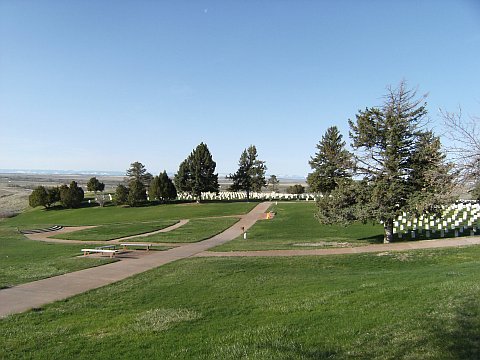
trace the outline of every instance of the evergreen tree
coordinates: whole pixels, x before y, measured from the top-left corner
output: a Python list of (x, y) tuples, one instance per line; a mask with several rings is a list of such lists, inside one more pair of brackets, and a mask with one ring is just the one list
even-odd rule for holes
[(50, 208), (52, 205), (59, 201), (60, 201), (60, 191), (58, 187), (53, 187), (51, 188), (46, 188), (47, 194), (47, 200), (46, 205), (45, 203), (46, 208)]
[(150, 197), (158, 200), (162, 202), (170, 201), (176, 199), (177, 193), (175, 186), (172, 181), (164, 170), (159, 176), (155, 176), (150, 185), (149, 192)]
[(295, 184), (287, 188), (287, 193), (292, 194), (303, 194), (305, 191), (305, 187), (299, 184)]
[(160, 196), (163, 201), (168, 201), (175, 200), (177, 197), (177, 192), (172, 180), (167, 175), (166, 171), (160, 173), (159, 178), (159, 180)]
[(374, 220), (382, 222), (384, 227), (384, 242), (391, 242), (393, 238), (393, 221), (403, 212), (418, 212), (439, 210), (440, 204), (449, 201), (440, 187), (450, 185), (452, 178), (449, 172), (449, 166), (445, 164), (444, 158), (439, 151), (441, 143), (430, 133), (422, 130), (422, 123), (427, 113), (424, 98), (416, 99), (416, 91), (408, 90), (402, 81), (397, 89), (390, 88), (383, 105), (378, 108), (367, 108), (356, 115), (356, 122), (349, 120), (356, 162), (356, 174), (363, 177), (362, 182), (348, 180), (340, 181), (338, 188), (331, 192), (330, 197), (320, 198), (317, 203), (319, 209), (316, 216), (322, 222), (327, 223), (331, 221), (325, 214), (339, 222), (348, 222), (356, 220)]
[(218, 181), (218, 174), (215, 174), (216, 163), (214, 162), (211, 154), (206, 144), (202, 142), (192, 152), (179, 166), (179, 170), (175, 176), (175, 184), (178, 190), (188, 192), (197, 199), (197, 203), (201, 201), (201, 192), (213, 192), (218, 193), (219, 188)]
[(152, 174), (148, 172), (143, 164), (139, 162), (135, 162), (130, 165), (130, 167), (126, 172), (126, 174), (128, 178), (128, 182), (129, 184), (133, 182), (134, 180), (136, 181), (140, 181), (145, 185), (143, 186), (148, 186), (153, 178)]
[(98, 191), (103, 191), (105, 187), (105, 184), (99, 181), (96, 177), (91, 177), (93, 178), (90, 178), (87, 184), (87, 190), (90, 191), (94, 192), (96, 193)]
[(72, 181), (69, 186), (63, 184), (60, 188), (60, 200), (63, 206), (67, 208), (79, 208), (84, 198), (84, 192), (82, 188), (78, 186), (76, 182)]
[(316, 147), (318, 151), (311, 159), (309, 163), (311, 167), (314, 171), (308, 175), (307, 182), (312, 192), (329, 193), (337, 187), (337, 182), (341, 179), (350, 178), (353, 167), (352, 155), (345, 149), (345, 141), (342, 141), (342, 136), (339, 132), (337, 126), (331, 126), (326, 132)]
[(146, 192), (145, 187), (142, 181), (135, 179), (130, 182), (130, 183), (128, 195), (128, 204), (133, 207), (138, 206), (145, 202), (147, 200), (147, 196)]
[(125, 186), (121, 184), (117, 186), (115, 193), (115, 203), (118, 205), (122, 205), (127, 203), (128, 201), (128, 199), (129, 189)]
[(266, 184), (265, 173), (267, 168), (264, 161), (257, 160), (258, 155), (255, 145), (251, 145), (242, 152), (239, 162), (239, 168), (234, 174), (230, 174), (228, 178), (233, 180), (233, 183), (229, 190), (236, 191), (245, 191), (247, 196), (247, 200), (249, 202), (250, 192), (255, 191), (259, 192)]
[(435, 136), (431, 131), (426, 131), (419, 134), (414, 148), (412, 152), (411, 163), (411, 172), (409, 178), (409, 186), (412, 190), (409, 199), (409, 207), (411, 211), (417, 214), (428, 212), (439, 212), (441, 205), (453, 201), (452, 193), (454, 188), (454, 181), (456, 174), (452, 172), (453, 165), (445, 163), (446, 155), (442, 152), (440, 138)]
[(278, 190), (280, 181), (277, 179), (276, 175), (271, 175), (268, 181), (269, 188), (272, 192), (276, 192)]
[(46, 207), (48, 196), (46, 189), (42, 186), (37, 186), (32, 192), (29, 197), (29, 205), (34, 208), (38, 206), (42, 206)]
[(149, 198), (151, 201), (154, 200), (160, 200), (159, 180), (159, 177), (155, 175), (150, 183), (148, 191)]

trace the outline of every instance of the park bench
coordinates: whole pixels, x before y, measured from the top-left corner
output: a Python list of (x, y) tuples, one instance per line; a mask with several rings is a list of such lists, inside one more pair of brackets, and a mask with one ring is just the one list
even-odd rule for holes
[(114, 249), (102, 249), (98, 248), (94, 249), (83, 249), (81, 250), (84, 254), (85, 257), (91, 253), (100, 253), (109, 254), (111, 258), (117, 253), (119, 252), (118, 250)]
[(105, 245), (103, 246), (95, 247), (95, 249), (109, 249), (116, 250), (117, 246), (118, 245)]
[(126, 250), (129, 246), (141, 247), (145, 247), (148, 252), (152, 246), (152, 244), (148, 243), (137, 243), (131, 242), (133, 243), (123, 243), (119, 244)]

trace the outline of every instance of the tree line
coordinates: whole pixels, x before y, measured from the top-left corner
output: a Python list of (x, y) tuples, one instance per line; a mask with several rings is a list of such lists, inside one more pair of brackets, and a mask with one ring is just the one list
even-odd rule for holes
[[(126, 185), (122, 184), (118, 185), (115, 190), (115, 204), (120, 205), (127, 204), (134, 207), (144, 204), (147, 200), (167, 203), (177, 198), (177, 192), (184, 192), (190, 194), (197, 202), (201, 202), (201, 193), (206, 192), (219, 193), (218, 173), (215, 173), (216, 164), (206, 144), (201, 142), (179, 166), (178, 170), (173, 179), (169, 178), (166, 171), (161, 172), (157, 177), (148, 172), (143, 164), (137, 161), (131, 164), (126, 172), (127, 180)], [(237, 171), (227, 177), (234, 182), (229, 189), (233, 191), (245, 191), (249, 201), (251, 191), (260, 191), (267, 183), (265, 178), (266, 166), (264, 161), (259, 160), (255, 145), (251, 145), (241, 153)], [(40, 186), (35, 189), (30, 196), (29, 201), (31, 207), (42, 206), (48, 209), (55, 203), (59, 201), (65, 208), (72, 208), (79, 207), (84, 198), (83, 190), (73, 180), (69, 187), (64, 185), (58, 188), (47, 188)], [(106, 186), (93, 176), (87, 184), (87, 191), (102, 192)], [(279, 183), (274, 175), (271, 183), (274, 187)], [(104, 206), (101, 200), (100, 206)]]
[[(444, 112), (443, 117), (454, 143), (453, 152), (459, 156), (456, 164), (448, 162), (439, 138), (428, 126), (426, 96), (417, 96), (416, 91), (408, 89), (404, 81), (395, 88), (389, 87), (382, 104), (358, 111), (354, 120), (348, 120), (351, 151), (347, 150), (343, 137), (336, 126), (329, 127), (316, 146), (317, 151), (309, 162), (313, 171), (307, 177), (308, 191), (318, 193), (316, 217), (321, 223), (328, 224), (339, 223), (348, 224), (355, 221), (377, 221), (384, 225), (384, 242), (392, 242), (394, 219), (404, 212), (416, 214), (439, 213), (443, 205), (451, 203), (453, 199), (453, 191), (459, 180), (472, 184), (472, 195), (480, 200), (480, 141), (477, 127), (478, 119), (474, 118), (471, 123), (463, 121), (460, 114)], [(202, 142), (180, 164), (177, 172), (171, 180), (165, 170), (156, 177), (147, 172), (144, 165), (139, 162), (133, 162), (126, 173), (128, 180), (127, 185), (119, 185), (115, 192), (115, 203), (139, 206), (149, 200), (165, 203), (176, 199), (178, 191), (188, 193), (199, 203), (203, 192), (219, 192), (218, 176), (215, 162), (206, 144)], [(277, 191), (279, 182), (274, 174), (266, 181), (265, 175), (267, 168), (264, 161), (260, 160), (255, 146), (251, 145), (240, 154), (237, 171), (227, 176), (232, 182), (229, 191), (246, 191), (247, 201), (252, 193), (268, 185), (272, 191)], [(83, 199), (83, 191), (74, 181), (69, 185), (48, 189), (41, 187), (35, 189), (30, 198), (30, 206), (44, 205), (47, 209), (58, 200), (66, 207), (78, 207)], [(105, 185), (93, 177), (87, 185), (89, 191), (103, 191)], [(291, 193), (302, 193), (306, 189), (297, 183), (286, 190)]]

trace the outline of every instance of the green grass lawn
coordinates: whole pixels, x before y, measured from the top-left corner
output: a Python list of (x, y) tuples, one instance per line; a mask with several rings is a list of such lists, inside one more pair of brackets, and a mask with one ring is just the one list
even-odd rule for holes
[(88, 207), (76, 209), (57, 209), (47, 210), (39, 208), (29, 210), (7, 221), (10, 226), (16, 226), (22, 229), (26, 229), (55, 224), (67, 226), (90, 225), (99, 225), (126, 222), (141, 222), (165, 220), (174, 220), (221, 216), (237, 215), (249, 212), (258, 203), (252, 202), (207, 202), (199, 204), (193, 203), (156, 205), (134, 208), (126, 207), (108, 206), (103, 208), (99, 207)]
[(290, 203), (279, 203), (270, 209), (276, 212), (274, 219), (258, 221), (248, 232), (246, 241), (241, 237), (215, 248), (214, 251), (266, 250), (275, 249), (292, 249), (319, 248), (323, 246), (304, 246), (308, 244), (318, 244), (322, 242), (328, 242), (332, 244), (336, 242), (341, 243), (349, 242), (353, 245), (359, 245), (383, 242), (383, 229), (382, 225), (362, 224), (354, 224), (346, 227), (339, 225), (322, 225), (314, 218), (315, 206), (314, 202), (294, 202)]
[(59, 234), (51, 237), (51, 238), (71, 240), (111, 240), (129, 236), (143, 234), (159, 230), (167, 227), (173, 225), (179, 221), (175, 220), (164, 220), (162, 221), (148, 222), (126, 223), (103, 225), (93, 228), (81, 230), (69, 233)]
[(111, 285), (19, 315), (14, 315), (0, 321), (0, 359), (41, 359), (64, 358), (87, 359), (238, 359), (479, 359), (480, 350), (480, 246), (464, 248), (322, 257), (265, 258), (198, 258), (175, 262)]
[[(181, 219), (193, 219), (211, 216), (220, 216), (242, 214), (251, 210), (257, 204), (253, 202), (219, 203), (212, 202), (199, 204), (193, 203), (151, 206), (138, 208), (108, 207), (89, 207), (78, 209), (46, 210), (38, 208), (29, 210), (13, 218), (0, 220), (0, 288), (28, 282), (107, 263), (113, 260), (96, 258), (84, 259), (77, 258), (83, 245), (53, 244), (38, 242), (29, 240), (17, 233), (16, 228), (25, 229), (41, 228), (58, 224), (66, 226), (71, 225), (109, 225), (94, 229), (68, 235), (69, 238), (76, 238), (90, 240), (105, 240), (113, 238), (156, 230), (174, 223)], [(194, 221), (187, 230), (183, 230), (175, 235), (176, 239), (171, 237), (157, 241), (180, 242), (198, 241), (206, 237), (212, 236), (237, 220), (232, 218), (227, 220), (214, 220), (210, 223), (203, 220), (198, 223)], [(129, 223), (124, 225), (118, 223)], [(161, 250), (166, 248), (157, 248)]]
[(27, 239), (22, 235), (16, 232), (14, 228), (8, 227), (2, 224), (0, 227), (0, 289), (7, 287), (83, 269), (111, 262), (112, 260), (104, 258), (75, 258), (82, 253), (80, 252), (82, 245), (73, 245), (55, 244), (33, 241)]
[(196, 242), (210, 238), (222, 232), (237, 222), (240, 218), (228, 217), (224, 217), (220, 218), (193, 219), (186, 224), (175, 230), (169, 232), (156, 234), (149, 236), (136, 239), (131, 239), (131, 241), (176, 243), (189, 243)]

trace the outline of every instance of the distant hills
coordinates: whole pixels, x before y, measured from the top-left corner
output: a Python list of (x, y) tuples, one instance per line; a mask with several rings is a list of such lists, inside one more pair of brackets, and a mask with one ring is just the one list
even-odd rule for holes
[[(44, 169), (0, 169), (0, 173), (7, 174), (44, 175), (76, 175), (89, 176), (87, 175), (96, 176), (125, 176), (125, 172), (119, 171), (86, 170), (66, 170)], [(297, 175), (279, 174), (276, 178), (291, 181), (299, 180), (300, 181), (305, 180), (304, 176)], [(224, 179), (228, 174), (226, 173), (219, 173), (219, 178)], [(174, 173), (169, 172), (168, 175), (173, 177)], [(269, 175), (268, 173), (267, 178), (268, 180)]]
[(22, 169), (0, 169), (0, 173), (9, 174), (21, 174), (44, 175), (82, 175), (105, 176), (124, 176), (125, 174), (124, 172), (116, 171), (109, 171), (87, 170), (56, 170)]

